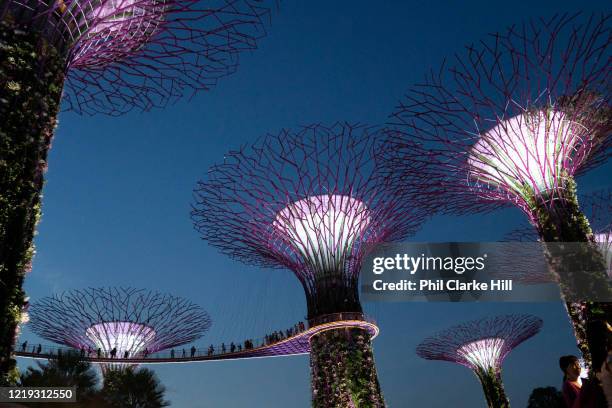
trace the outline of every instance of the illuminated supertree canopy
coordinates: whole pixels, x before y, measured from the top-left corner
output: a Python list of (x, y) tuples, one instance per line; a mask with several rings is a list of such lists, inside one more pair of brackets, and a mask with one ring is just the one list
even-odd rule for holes
[(0, 3), (0, 133), (0, 277), (0, 289), (0, 383), (14, 383), (17, 379), (15, 360), (11, 356), (17, 327), (24, 304), (23, 282), (34, 252), (32, 241), (35, 227), (41, 213), (40, 194), (43, 186), (47, 160), (60, 106), (78, 113), (119, 115), (132, 110), (147, 111), (211, 88), (221, 78), (233, 73), (237, 69), (239, 52), (256, 48), (258, 39), (263, 37), (274, 1), (258, 0), (5, 0)]
[(418, 345), (416, 351), (418, 356), (428, 360), (439, 360), (457, 363), (469, 368), (473, 371), (481, 382), (487, 403), (490, 408), (499, 408), (510, 407), (509, 402), (504, 390), (501, 375), (501, 368), (504, 360), (511, 351), (520, 344), (539, 332), (543, 323), (541, 319), (530, 315), (506, 315), (472, 321), (455, 326), (426, 339)]
[(103, 357), (110, 357), (113, 350), (117, 358), (138, 356), (145, 352), (150, 353), (189, 343), (201, 337), (210, 327), (212, 322), (208, 314), (201, 307), (181, 298), (140, 289), (128, 288), (90, 288), (85, 290), (73, 290), (41, 299), (30, 306), (30, 328), (39, 336), (56, 343), (79, 349), (93, 350), (95, 353), (100, 348)]
[[(388, 158), (401, 169), (426, 159), (431, 162), (423, 179), (428, 178), (433, 200), (437, 188), (444, 188), (448, 193), (438, 200), (445, 202), (445, 210), (456, 213), (491, 210), (508, 202), (521, 207), (537, 224), (537, 207), (563, 205), (573, 177), (599, 164), (609, 156), (612, 120), (609, 98), (610, 65), (609, 56), (610, 15), (581, 19), (577, 16), (557, 16), (548, 20), (533, 21), (511, 26), (503, 33), (496, 33), (476, 46), (467, 46), (464, 55), (459, 55), (426, 77), (425, 81), (410, 90), (390, 119), (398, 130), (389, 141), (389, 153), (400, 150)], [(414, 143), (405, 144), (406, 140), (422, 142), (423, 151), (413, 150)], [(403, 160), (407, 154), (414, 155), (416, 161)]]
[[(286, 130), (265, 136), (252, 145), (227, 154), (224, 163), (213, 166), (195, 190), (196, 200), (192, 214), (196, 228), (208, 242), (230, 256), (243, 262), (266, 267), (290, 269), (301, 282), (306, 294), (309, 319), (313, 322), (324, 315), (345, 312), (362, 313), (358, 290), (359, 271), (368, 244), (399, 240), (413, 233), (425, 219), (424, 210), (409, 208), (404, 200), (377, 177), (377, 165), (373, 153), (384, 129), (338, 123), (331, 126), (317, 124), (294, 131)], [(358, 328), (337, 334), (333, 330), (311, 338), (311, 363), (313, 387), (313, 402), (315, 406), (347, 406), (354, 405), (383, 406), (368, 333)]]
[[(575, 177), (609, 158), (612, 142), (612, 110), (610, 104), (610, 15), (593, 15), (585, 17), (577, 14), (530, 21), (510, 26), (505, 32), (493, 34), (449, 60), (439, 70), (432, 70), (423, 83), (413, 87), (390, 118), (395, 131), (390, 133), (381, 156), (390, 177), (400, 186), (412, 177), (410, 189), (416, 184), (424, 202), (447, 213), (460, 214), (494, 210), (510, 203), (523, 210), (537, 231), (549, 254), (547, 258), (560, 277), (559, 282), (585, 361), (590, 362), (590, 348), (603, 337), (604, 320), (611, 321), (612, 287), (607, 277), (605, 261), (588, 222), (578, 205)], [(584, 242), (570, 257), (553, 244), (560, 242)], [(605, 350), (600, 348), (597, 359), (605, 357)], [(594, 328), (592, 332), (585, 332), (584, 323)], [(597, 307), (591, 307), (593, 301), (599, 301)]]
[(209, 0), (8, 0), (0, 8), (0, 19), (6, 25), (5, 29), (24, 29), (37, 32), (36, 40), (56, 49), (66, 76), (63, 98), (66, 108), (77, 112), (119, 114), (135, 108), (144, 110), (163, 105), (185, 95), (214, 86), (218, 79), (234, 72), (238, 63), (238, 53), (243, 50), (256, 48), (258, 39), (265, 35), (265, 24), (270, 15), (269, 2), (261, 0)]

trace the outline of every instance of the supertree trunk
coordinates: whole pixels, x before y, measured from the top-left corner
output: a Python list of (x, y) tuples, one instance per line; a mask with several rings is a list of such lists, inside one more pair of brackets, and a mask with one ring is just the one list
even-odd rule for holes
[(376, 372), (370, 336), (367, 331), (357, 328), (344, 329), (325, 331), (318, 334), (311, 339), (311, 361), (312, 395), (313, 407), (320, 408), (353, 407), (357, 408), (372, 407), (376, 408), (385, 406)]
[(476, 374), (480, 381), (483, 388), (483, 391), (489, 408), (509, 408), (510, 404), (505, 392), (501, 378), (501, 373), (492, 368), (488, 370), (477, 370)]
[(30, 30), (21, 30), (8, 19), (0, 22), (0, 223), (0, 382), (11, 383), (16, 379), (15, 361), (11, 355), (21, 314), (25, 301), (22, 287), (25, 274), (28, 270), (34, 253), (33, 240), (36, 225), (40, 216), (41, 194), (48, 150), (53, 136), (64, 79), (64, 61), (59, 52)]
[[(606, 358), (605, 321), (610, 321), (612, 316), (609, 302), (594, 302), (587, 299), (610, 297), (611, 289), (606, 275), (607, 268), (606, 261), (594, 238), (589, 222), (579, 208), (574, 179), (568, 178), (567, 185), (559, 204), (552, 209), (537, 205), (535, 213), (537, 220), (540, 238), (545, 243), (551, 243), (545, 247), (547, 258), (552, 270), (557, 273), (561, 290), (566, 302), (566, 307), (575, 332), (578, 347), (588, 368), (598, 369)], [(573, 245), (569, 251), (561, 243), (584, 243), (584, 245)]]

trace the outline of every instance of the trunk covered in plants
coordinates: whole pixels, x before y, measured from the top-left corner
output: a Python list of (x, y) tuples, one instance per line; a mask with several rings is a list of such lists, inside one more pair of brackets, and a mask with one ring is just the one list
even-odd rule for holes
[(316, 335), (310, 340), (311, 352), (311, 374), (313, 407), (318, 408), (346, 407), (365, 408), (376, 408), (385, 406), (376, 371), (372, 349), (370, 334), (365, 330), (357, 328), (323, 331)]
[(484, 392), (488, 408), (509, 408), (510, 404), (505, 392), (501, 378), (501, 374), (498, 370), (491, 368), (487, 370), (481, 369), (477, 369), (476, 374), (480, 381)]
[(24, 274), (28, 271), (34, 251), (33, 242), (35, 227), (40, 216), (41, 194), (47, 156), (56, 122), (64, 78), (64, 60), (57, 49), (47, 43), (37, 32), (17, 25), (7, 16), (0, 24), (0, 270), (0, 382), (9, 383), (16, 379), (15, 361), (11, 355), (25, 300), (23, 289)]
[[(579, 208), (574, 181), (569, 179), (563, 195), (553, 207), (538, 206), (535, 212), (539, 228), (539, 234), (542, 241), (546, 243), (546, 256), (553, 272), (557, 274), (559, 283), (574, 330), (579, 348), (588, 367), (600, 368), (607, 354), (605, 322), (611, 322), (612, 313), (611, 303), (607, 300), (612, 299), (612, 291), (607, 274), (607, 266), (605, 258), (596, 242), (588, 221)], [(592, 301), (602, 299), (607, 301)]]

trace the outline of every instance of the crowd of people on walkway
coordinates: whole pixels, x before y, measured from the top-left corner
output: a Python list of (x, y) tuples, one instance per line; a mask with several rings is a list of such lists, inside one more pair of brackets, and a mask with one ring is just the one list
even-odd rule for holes
[[(292, 337), (306, 330), (306, 325), (301, 321), (290, 328), (285, 330), (281, 330), (265, 335), (263, 340), (256, 345), (253, 339), (247, 339), (240, 343), (231, 342), (228, 346), (223, 342), (217, 349), (211, 344), (206, 351), (206, 356), (211, 356), (218, 354), (235, 353), (254, 349), (260, 347), (269, 346)], [(150, 350), (146, 348), (142, 351), (136, 353), (132, 353), (128, 350), (119, 350), (117, 346), (107, 351), (98, 348), (94, 350), (89, 346), (83, 346), (79, 349), (81, 358), (94, 358), (129, 359), (148, 358), (151, 354)], [(198, 353), (194, 345), (188, 351), (184, 347), (180, 353), (180, 358), (190, 358), (194, 358)], [(41, 354), (42, 350), (42, 344), (32, 347), (31, 354)], [(170, 349), (170, 359), (178, 358), (175, 349)], [(21, 350), (25, 353), (28, 349), (28, 343), (26, 340), (22, 345)], [(44, 354), (53, 355), (55, 351), (51, 350)], [(57, 349), (57, 353), (61, 356), (61, 349)]]

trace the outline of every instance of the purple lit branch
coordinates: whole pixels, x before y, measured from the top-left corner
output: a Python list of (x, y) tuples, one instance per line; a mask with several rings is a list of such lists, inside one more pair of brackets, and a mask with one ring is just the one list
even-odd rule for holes
[(24, 28), (41, 32), (45, 41), (61, 50), (65, 54), (67, 76), (64, 95), (65, 108), (81, 113), (102, 113), (117, 115), (133, 109), (146, 110), (172, 102), (183, 96), (192, 96), (196, 91), (210, 89), (221, 78), (236, 71), (239, 51), (256, 48), (258, 39), (265, 35), (265, 25), (270, 13), (269, 6), (265, 0), (19, 0), (9, 0), (0, 7), (0, 20), (8, 18), (22, 24)]
[(507, 315), (468, 322), (448, 329), (426, 339), (417, 346), (417, 355), (427, 360), (440, 360), (454, 362), (475, 370), (487, 371), (491, 369), (498, 371), (507, 355), (518, 345), (538, 333), (543, 325), (542, 319), (529, 315)]
[[(432, 71), (423, 83), (412, 88), (390, 119), (397, 130), (388, 140), (385, 158), (389, 171), (400, 182), (408, 177), (418, 177), (422, 186), (420, 193), (448, 211), (456, 213), (492, 210), (505, 203), (512, 203), (522, 209), (532, 218), (535, 205), (553, 206), (559, 201), (553, 200), (567, 185), (567, 180), (602, 162), (610, 155), (612, 120), (609, 98), (611, 74), (610, 57), (610, 15), (588, 17), (562, 15), (511, 26), (504, 33), (492, 35), (446, 62), (440, 70)], [(420, 172), (414, 172), (414, 166), (420, 166)]]
[(404, 200), (376, 176), (376, 164), (373, 155), (382, 129), (338, 123), (329, 127), (317, 124), (302, 128), (296, 131), (284, 130), (276, 135), (267, 135), (251, 146), (228, 154), (223, 164), (212, 166), (205, 180), (198, 183), (195, 203), (192, 214), (196, 228), (205, 239), (225, 253), (248, 264), (292, 270), (304, 286), (308, 299), (316, 297), (318, 292), (335, 288), (355, 288), (366, 244), (398, 240), (413, 233), (425, 218), (424, 211), (408, 208)]
[(101, 349), (105, 355), (115, 347), (119, 357), (127, 351), (130, 356), (146, 350), (151, 353), (191, 342), (201, 337), (211, 326), (211, 320), (208, 314), (198, 306), (184, 299), (164, 294), (130, 288), (92, 288), (85, 290), (73, 290), (60, 295), (44, 298), (30, 306), (30, 326), (37, 335), (57, 343), (77, 348)]

